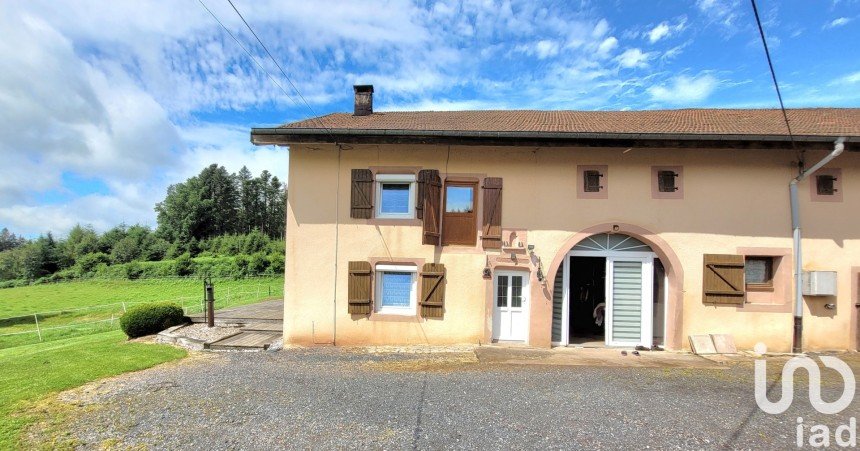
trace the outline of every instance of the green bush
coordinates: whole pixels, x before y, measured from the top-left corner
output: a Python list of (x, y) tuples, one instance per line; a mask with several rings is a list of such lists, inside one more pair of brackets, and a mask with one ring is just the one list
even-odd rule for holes
[(136, 306), (131, 308), (124, 314), (120, 317), (120, 326), (124, 333), (130, 338), (134, 338), (157, 333), (167, 328), (181, 324), (187, 321), (180, 306), (174, 303), (166, 302), (159, 302)]
[(283, 251), (275, 253), (269, 255), (270, 266), (269, 268), (271, 272), (276, 275), (283, 275), (285, 268), (285, 257)]
[(53, 282), (58, 282), (72, 280), (81, 277), (79, 273), (76, 269), (72, 268), (68, 268), (56, 272), (48, 278)]
[(232, 274), (237, 277), (242, 277), (248, 275), (248, 270), (249, 260), (247, 256), (241, 254), (234, 257), (233, 262)]
[(255, 253), (250, 257), (248, 265), (248, 274), (253, 275), (259, 275), (264, 273), (268, 269), (269, 265), (269, 261), (264, 253)]
[(100, 264), (106, 264), (110, 262), (109, 256), (101, 252), (97, 252), (84, 255), (77, 260), (77, 265), (81, 274), (87, 274), (95, 271)]
[(180, 256), (176, 259), (174, 263), (175, 267), (175, 274), (179, 276), (188, 276), (194, 274), (195, 270), (195, 263), (189, 254), (185, 253)]
[(262, 251), (269, 245), (269, 238), (265, 235), (258, 231), (256, 229), (244, 236), (242, 252), (249, 255)]
[(135, 280), (140, 278), (144, 275), (144, 270), (141, 264), (137, 261), (133, 261), (124, 265), (125, 267), (125, 275), (127, 279), (131, 280)]
[(5, 288), (11, 288), (29, 286), (29, 281), (22, 279), (17, 279), (15, 280), (10, 280), (0, 281), (0, 289)]

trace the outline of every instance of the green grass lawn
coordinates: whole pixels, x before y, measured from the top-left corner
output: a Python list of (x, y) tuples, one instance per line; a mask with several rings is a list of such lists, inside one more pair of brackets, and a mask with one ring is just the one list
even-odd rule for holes
[[(36, 330), (36, 319), (31, 315), (37, 311), (43, 340), (48, 341), (116, 329), (124, 308), (138, 303), (160, 301), (176, 301), (190, 314), (202, 311), (202, 281), (195, 279), (169, 279), (115, 280), (93, 279), (88, 280), (0, 289), (0, 349), (39, 342), (39, 336)], [(215, 280), (216, 308), (247, 304), (261, 300), (283, 297), (283, 277)]]
[(125, 335), (118, 331), (113, 331), (0, 350), (0, 449), (14, 449), (19, 447), (18, 438), (23, 427), (39, 419), (20, 411), (30, 403), (37, 401), (52, 393), (79, 386), (90, 381), (123, 373), (142, 369), (186, 356), (185, 350), (163, 345), (127, 342)]
[[(93, 279), (69, 282), (0, 289), (0, 318), (44, 312), (112, 303), (169, 300), (186, 298), (190, 301), (202, 299), (202, 281), (195, 279), (167, 279), (115, 280)], [(216, 298), (239, 292), (258, 292), (266, 295), (269, 289), (278, 294), (283, 292), (283, 276), (282, 277), (260, 278), (215, 280)]]

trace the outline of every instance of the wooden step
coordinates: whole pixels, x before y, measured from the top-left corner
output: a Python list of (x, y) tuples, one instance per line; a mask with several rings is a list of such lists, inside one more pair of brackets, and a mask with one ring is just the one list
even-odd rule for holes
[(208, 348), (214, 350), (248, 350), (259, 349), (263, 350), (267, 349), (272, 342), (281, 338), (282, 333), (278, 332), (252, 331), (244, 331), (240, 333), (209, 344)]
[(252, 322), (254, 323), (249, 323), (242, 326), (242, 331), (263, 331), (276, 332), (280, 333), (283, 332), (283, 322)]

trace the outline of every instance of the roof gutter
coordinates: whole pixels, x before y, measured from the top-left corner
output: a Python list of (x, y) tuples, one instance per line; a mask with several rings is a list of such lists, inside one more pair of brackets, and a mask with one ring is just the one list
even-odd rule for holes
[[(574, 144), (587, 145), (592, 141), (601, 146), (625, 146), (652, 143), (663, 145), (670, 142), (702, 143), (712, 147), (715, 143), (724, 143), (723, 147), (736, 147), (742, 143), (771, 143), (779, 147), (790, 148), (791, 138), (786, 135), (742, 134), (694, 134), (672, 133), (620, 133), (564, 132), (496, 131), (373, 129), (278, 128), (253, 128), (251, 132), (251, 142), (256, 145), (287, 145), (291, 143), (331, 143), (335, 142), (366, 143), (393, 142), (406, 143), (454, 142), (458, 140), (465, 145), (522, 145), (526, 142), (533, 142), (543, 145), (567, 145)], [(816, 147), (829, 146), (835, 137), (812, 135), (794, 136), (794, 141), (811, 144)], [(860, 141), (856, 136), (853, 141)]]
[(834, 142), (832, 152), (813, 166), (803, 171), (789, 183), (790, 195), (791, 218), (793, 235), (795, 298), (794, 315), (793, 353), (802, 353), (803, 313), (802, 273), (803, 269), (800, 212), (797, 184), (840, 155), (845, 149), (845, 138), (841, 137)]

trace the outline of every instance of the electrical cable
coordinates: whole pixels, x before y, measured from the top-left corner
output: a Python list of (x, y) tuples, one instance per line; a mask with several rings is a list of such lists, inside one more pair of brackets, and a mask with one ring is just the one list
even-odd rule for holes
[[(767, 60), (769, 68), (778, 98), (782, 114), (785, 122), (792, 147), (797, 152), (796, 146), (790, 124), (785, 107), (775, 72), (767, 43), (759, 15), (755, 0), (751, 0), (753, 10), (757, 26), (760, 34)], [(801, 168), (803, 167), (803, 155), (798, 153), (798, 163)]]
[(234, 4), (232, 0), (227, 0), (233, 9), (246, 26), (263, 49), (279, 70), (296, 93), (301, 99), (312, 115), (312, 118), (316, 120), (329, 134), (333, 141), (336, 143), (336, 140), (332, 132), (322, 121), (301, 93), (283, 68), (274, 57), (267, 47)]

